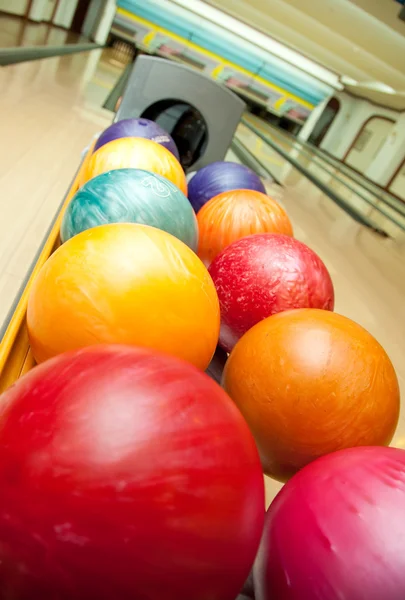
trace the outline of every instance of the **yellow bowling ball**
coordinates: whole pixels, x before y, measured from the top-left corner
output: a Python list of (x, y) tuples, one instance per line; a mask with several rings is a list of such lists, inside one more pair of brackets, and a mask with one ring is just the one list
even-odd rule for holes
[(181, 358), (204, 370), (208, 365), (216, 348), (219, 332), (219, 303), (214, 285), (204, 265), (192, 250), (174, 236), (153, 227), (137, 224), (107, 224), (85, 231), (67, 241), (48, 259), (33, 283), (28, 301), (27, 320), (30, 342), (35, 359), (40, 362), (60, 353), (82, 347), (105, 343), (128, 344), (153, 348)]
[(91, 157), (84, 171), (81, 181), (81, 185), (96, 176), (108, 171), (125, 168), (134, 168), (141, 169), (152, 172), (165, 177), (177, 186), (187, 196), (187, 186), (186, 177), (182, 167), (179, 162), (172, 153), (163, 146), (149, 139), (132, 137), (127, 137), (114, 140), (100, 147)]

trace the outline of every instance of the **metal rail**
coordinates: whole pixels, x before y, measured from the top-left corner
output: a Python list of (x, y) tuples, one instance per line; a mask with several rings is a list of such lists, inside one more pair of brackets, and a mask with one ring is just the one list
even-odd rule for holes
[(238, 158), (240, 159), (242, 163), (250, 168), (257, 173), (260, 177), (267, 178), (272, 180), (277, 184), (281, 185), (279, 181), (263, 162), (258, 159), (236, 135), (233, 140), (231, 144), (231, 149)]
[[(365, 226), (384, 237), (390, 237), (388, 233), (375, 223), (374, 220), (369, 218), (356, 211), (343, 197), (332, 190), (319, 179), (306, 169), (297, 161), (266, 136), (259, 131), (243, 118), (242, 123), (253, 133), (261, 139), (273, 149), (277, 153), (314, 184), (333, 201), (355, 220)], [(378, 207), (369, 202), (374, 208), (401, 229), (405, 231), (405, 226), (399, 223), (393, 218)]]
[[(270, 134), (275, 136), (292, 147), (298, 144), (305, 153), (324, 170), (337, 180), (360, 196), (363, 197), (358, 191), (353, 189), (348, 183), (343, 180), (335, 173), (326, 167), (325, 163), (333, 169), (338, 169), (344, 177), (346, 177), (372, 195), (379, 201), (384, 202), (401, 215), (405, 216), (405, 203), (388, 192), (360, 175), (353, 172), (351, 168), (335, 159), (331, 157), (323, 151), (308, 143), (293, 136), (288, 132), (282, 132), (270, 125), (272, 130)], [(247, 125), (247, 121), (243, 124)]]
[(81, 52), (90, 51), (96, 49), (102, 48), (105, 46), (99, 44), (87, 42), (86, 43), (68, 44), (57, 46), (39, 46), (15, 47), (3, 49), (0, 49), (0, 66), (5, 66), (17, 63), (70, 54)]

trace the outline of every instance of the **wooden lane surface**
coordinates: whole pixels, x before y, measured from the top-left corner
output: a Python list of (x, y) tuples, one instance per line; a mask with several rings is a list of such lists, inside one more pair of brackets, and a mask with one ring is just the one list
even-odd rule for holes
[(107, 126), (112, 120), (111, 113), (100, 108), (109, 90), (121, 72), (121, 68), (110, 64), (108, 52), (96, 50), (91, 52), (18, 64), (0, 69), (0, 119), (2, 135), (0, 150), (0, 324), (4, 319), (51, 222), (77, 170), (84, 148), (89, 145), (95, 134)]

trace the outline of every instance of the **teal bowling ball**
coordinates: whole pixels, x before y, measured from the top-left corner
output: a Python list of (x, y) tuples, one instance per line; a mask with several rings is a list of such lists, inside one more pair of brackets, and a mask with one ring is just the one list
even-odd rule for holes
[(185, 195), (172, 182), (161, 176), (144, 170), (125, 168), (110, 171), (97, 176), (89, 181), (75, 194), (67, 208), (62, 221), (61, 230), (61, 240), (64, 242), (83, 231), (104, 224), (125, 222), (146, 224), (168, 232), (182, 241), (196, 252), (198, 241), (198, 226), (194, 211)]

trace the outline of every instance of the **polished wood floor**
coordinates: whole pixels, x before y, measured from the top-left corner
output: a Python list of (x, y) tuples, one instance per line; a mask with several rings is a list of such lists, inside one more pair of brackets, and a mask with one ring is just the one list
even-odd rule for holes
[[(287, 136), (283, 131), (272, 126), (257, 117), (250, 114), (243, 118), (283, 151), (341, 198), (345, 202), (363, 216), (373, 221), (374, 225), (384, 231), (403, 245), (405, 241), (405, 202), (380, 189), (370, 181), (353, 171), (349, 171), (349, 177), (347, 165), (337, 163), (333, 166), (319, 158), (314, 152), (302, 147), (298, 141), (292, 144), (292, 138)], [(290, 165), (277, 154), (278, 160), (275, 156), (274, 150), (261, 139), (256, 139), (257, 150), (266, 156), (272, 165), (272, 172), (280, 179), (284, 180), (290, 175)]]
[[(0, 151), (0, 324), (4, 319), (75, 173), (83, 151), (94, 135), (110, 123), (112, 115), (101, 107), (109, 91), (121, 73), (125, 60), (111, 50), (96, 51), (20, 64), (0, 69), (0, 113), (2, 140)], [(271, 168), (279, 168), (280, 178), (286, 189), (284, 194), (269, 183), (269, 193), (275, 193), (286, 207), (292, 219), (296, 235), (321, 255), (328, 267), (334, 280), (336, 292), (336, 310), (354, 319), (368, 329), (385, 347), (396, 367), (402, 391), (405, 395), (405, 273), (404, 246), (401, 239), (383, 239), (355, 222), (316, 187), (274, 153), (270, 152), (242, 125), (237, 134)], [(403, 413), (394, 444), (405, 448), (405, 418)], [(280, 487), (277, 483), (267, 480), (268, 502)]]
[(0, 149), (0, 269), (0, 324), (4, 319), (37, 250), (41, 243), (78, 167), (83, 150), (90, 144), (92, 137), (111, 122), (111, 113), (100, 108), (112, 86), (121, 73), (122, 65), (112, 64), (109, 55), (100, 50), (94, 50), (90, 52), (23, 63), (0, 69), (0, 115), (2, 138)]

